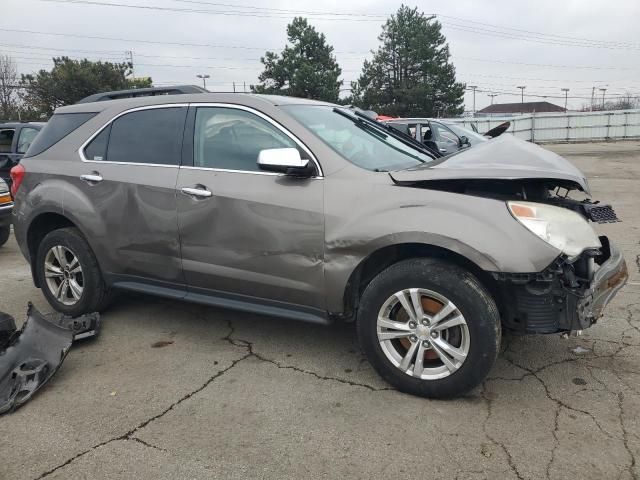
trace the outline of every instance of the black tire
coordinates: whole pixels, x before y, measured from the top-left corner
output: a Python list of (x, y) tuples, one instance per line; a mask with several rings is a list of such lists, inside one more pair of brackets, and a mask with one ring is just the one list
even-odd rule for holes
[[(362, 295), (357, 316), (357, 330), (361, 346), (376, 371), (388, 382), (402, 392), (433, 398), (449, 398), (462, 395), (480, 384), (491, 369), (498, 355), (501, 336), (501, 323), (497, 307), (490, 294), (472, 274), (459, 266), (436, 259), (416, 258), (398, 262), (380, 273), (369, 283)], [(438, 294), (453, 302), (466, 321), (467, 333), (463, 334), (468, 340), (468, 352), (458, 369), (443, 378), (425, 379), (410, 375), (393, 364), (384, 351), (378, 337), (378, 314), (396, 292), (411, 288), (422, 288)], [(441, 369), (446, 367), (430, 343), (431, 339), (425, 337), (424, 345), (433, 349), (431, 353), (433, 360), (423, 360), (427, 362), (441, 362)], [(395, 351), (404, 347), (398, 345), (399, 340), (393, 340), (384, 345), (395, 345)]]
[(2, 247), (8, 240), (10, 236), (10, 226), (5, 226), (7, 227), (0, 227), (0, 247)]
[[(102, 310), (107, 307), (111, 297), (110, 292), (104, 282), (100, 268), (93, 252), (82, 234), (75, 228), (62, 228), (51, 232), (45, 236), (39, 246), (36, 259), (36, 272), (40, 286), (45, 297), (49, 303), (56, 311), (75, 317), (85, 314)], [(58, 300), (46, 282), (45, 273), (45, 259), (48, 252), (55, 246), (61, 246), (70, 251), (78, 260), (82, 269), (82, 293), (78, 301), (72, 305), (65, 304)]]

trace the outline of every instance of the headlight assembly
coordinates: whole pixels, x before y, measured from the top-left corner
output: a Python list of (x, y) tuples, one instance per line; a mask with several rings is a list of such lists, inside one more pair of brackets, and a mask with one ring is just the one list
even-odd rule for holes
[(512, 201), (507, 203), (510, 212), (519, 222), (533, 233), (571, 258), (578, 256), (587, 248), (601, 248), (601, 242), (587, 221), (579, 214), (565, 208), (531, 202), (518, 202)]

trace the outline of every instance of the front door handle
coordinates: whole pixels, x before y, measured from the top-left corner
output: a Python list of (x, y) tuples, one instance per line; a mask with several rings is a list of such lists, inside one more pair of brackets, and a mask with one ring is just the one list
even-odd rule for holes
[(93, 172), (90, 174), (84, 174), (80, 176), (80, 179), (92, 185), (100, 182), (103, 181), (103, 177), (97, 172)]
[(212, 196), (212, 192), (206, 189), (206, 187), (194, 188), (185, 187), (181, 189), (181, 193), (191, 196), (202, 198), (208, 198)]

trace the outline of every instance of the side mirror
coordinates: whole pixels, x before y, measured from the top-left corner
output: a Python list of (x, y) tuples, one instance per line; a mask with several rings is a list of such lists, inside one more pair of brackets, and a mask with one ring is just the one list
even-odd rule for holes
[(257, 162), (260, 169), (263, 170), (287, 174), (297, 176), (310, 176), (313, 172), (308, 159), (302, 159), (299, 152), (296, 148), (276, 148), (260, 150)]
[(469, 145), (470, 145), (470, 141), (469, 141), (468, 137), (464, 136), (461, 136), (460, 139), (460, 146)]

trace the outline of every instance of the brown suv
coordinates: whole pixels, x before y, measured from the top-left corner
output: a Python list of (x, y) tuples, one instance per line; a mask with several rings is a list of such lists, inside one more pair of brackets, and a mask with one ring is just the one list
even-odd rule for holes
[(356, 321), (361, 345), (378, 372), (398, 389), (425, 396), (450, 397), (476, 386), (487, 375), (497, 355), (502, 328), (522, 333), (552, 333), (583, 329), (593, 324), (627, 277), (624, 259), (612, 243), (594, 233), (589, 221), (617, 221), (611, 207), (556, 194), (559, 190), (589, 193), (586, 179), (573, 165), (549, 151), (506, 135), (442, 159), (417, 141), (352, 109), (314, 101), (273, 96), (199, 93), (89, 102), (58, 109), (13, 173), (15, 199), (14, 218), (16, 238), (32, 269), (34, 281), (55, 309), (73, 316), (104, 308), (114, 290), (128, 290), (323, 324), (336, 320)]

